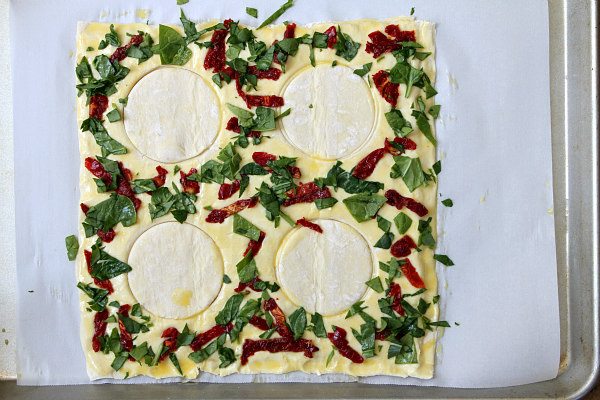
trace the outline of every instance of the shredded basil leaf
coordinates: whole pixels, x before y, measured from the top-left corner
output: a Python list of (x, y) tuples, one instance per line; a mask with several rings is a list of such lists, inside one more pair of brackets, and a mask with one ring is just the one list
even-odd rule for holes
[(187, 63), (192, 56), (192, 51), (187, 47), (186, 40), (174, 29), (168, 26), (160, 24), (159, 27), (159, 43), (152, 48), (155, 54), (159, 54), (161, 59), (161, 64), (166, 65), (183, 65)]
[(254, 261), (252, 252), (248, 252), (248, 254), (241, 260), (237, 263), (236, 268), (241, 283), (246, 283), (252, 280), (257, 276), (258, 276), (258, 272), (255, 260)]
[(327, 333), (324, 324), (323, 318), (320, 313), (314, 312), (316, 313), (311, 316), (311, 329), (312, 331), (315, 335), (316, 336), (320, 338), (325, 338), (327, 337)]
[(443, 201), (441, 202), (444, 206), (448, 207), (452, 207), (453, 206), (453, 202), (452, 200), (448, 198), (448, 199), (441, 200)]
[(113, 228), (120, 222), (125, 228), (136, 223), (137, 217), (135, 207), (133, 203), (129, 198), (113, 193), (109, 198), (91, 207), (88, 211), (85, 219), (82, 225), (85, 231), (86, 237), (91, 237), (100, 229), (106, 233)]
[(257, 30), (262, 28), (272, 23), (282, 15), (285, 11), (293, 6), (293, 0), (288, 0), (277, 10), (260, 24)]
[(305, 312), (304, 308), (300, 307), (292, 313), (289, 317), (289, 322), (293, 335), (295, 341), (301, 338), (305, 330), (306, 330), (307, 322), (306, 312)]
[(373, 278), (366, 282), (365, 283), (366, 285), (378, 293), (382, 293), (384, 289), (383, 288), (380, 278), (378, 276)]
[(89, 284), (86, 284), (82, 282), (77, 283), (77, 287), (87, 295), (91, 300), (87, 303), (92, 311), (102, 311), (106, 307), (108, 299), (108, 290), (93, 287)]
[(373, 218), (386, 201), (386, 198), (382, 196), (374, 194), (359, 193), (343, 200), (344, 205), (345, 205), (350, 213), (357, 222), (364, 222)]
[(391, 232), (384, 232), (384, 233), (380, 238), (373, 246), (377, 248), (388, 249), (391, 247), (394, 237), (394, 234)]
[(100, 243), (97, 243), (92, 246), (91, 265), (91, 270), (90, 274), (91, 276), (100, 280), (107, 280), (131, 271), (131, 267), (127, 264), (115, 258), (104, 251)]
[(341, 57), (348, 61), (352, 61), (357, 54), (360, 46), (360, 43), (353, 41), (351, 37), (347, 34), (343, 33), (340, 26), (338, 24), (337, 35), (337, 41), (335, 45), (336, 55)]
[(258, 228), (249, 221), (243, 217), (238, 214), (234, 214), (233, 225), (233, 232), (240, 235), (244, 236), (254, 241), (258, 241), (260, 236), (260, 229)]
[(392, 166), (392, 170), (389, 176), (394, 179), (401, 177), (409, 190), (411, 192), (424, 184), (427, 179), (422, 169), (420, 159), (418, 158), (413, 158), (405, 156), (394, 156), (394, 160), (395, 164)]
[(406, 215), (405, 213), (401, 212), (394, 218), (394, 222), (400, 234), (401, 235), (405, 234), (408, 230), (412, 224), (412, 222), (411, 218)]
[(258, 18), (258, 10), (255, 8), (250, 7), (246, 7), (246, 13), (250, 16), (254, 18)]
[(352, 72), (357, 75), (363, 77), (371, 70), (372, 66), (372, 62), (370, 62), (365, 64), (359, 69), (357, 69)]
[(67, 251), (68, 260), (73, 262), (76, 258), (79, 248), (79, 243), (77, 237), (74, 235), (70, 235), (65, 238), (65, 243)]
[(446, 255), (438, 254), (434, 254), (433, 258), (441, 263), (446, 266), (453, 266), (454, 264), (452, 260)]

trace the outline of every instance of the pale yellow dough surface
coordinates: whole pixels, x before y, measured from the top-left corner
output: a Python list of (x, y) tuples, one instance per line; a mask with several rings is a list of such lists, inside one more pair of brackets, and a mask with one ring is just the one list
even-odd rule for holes
[[(188, 346), (176, 350), (185, 378), (195, 378), (200, 370), (217, 375), (271, 373), (298, 371), (317, 374), (343, 373), (355, 376), (388, 375), (432, 378), (434, 367), (436, 332), (429, 331), (417, 341), (419, 364), (397, 365), (386, 357), (389, 342), (382, 342), (376, 357), (366, 359), (363, 364), (354, 364), (337, 353), (326, 367), (326, 359), (333, 347), (327, 339), (316, 338), (311, 332), (305, 332), (304, 337), (313, 340), (319, 349), (311, 360), (300, 353), (258, 353), (243, 367), (239, 360), (243, 339), (256, 338), (262, 332), (252, 326), (247, 326), (236, 343), (227, 343), (235, 352), (238, 361), (223, 369), (216, 354), (197, 365), (187, 357), (191, 350)], [(205, 223), (208, 212), (202, 206), (223, 207), (238, 197), (223, 201), (217, 199), (218, 184), (201, 184), (196, 214), (188, 216), (186, 223), (201, 229), (213, 240), (222, 258), (223, 270), (234, 282), (222, 285), (215, 299), (204, 311), (181, 319), (162, 318), (144, 309), (152, 318), (154, 326), (149, 332), (139, 334), (136, 343), (146, 341), (155, 349), (160, 348), (162, 330), (172, 326), (180, 330), (187, 323), (192, 331), (202, 332), (215, 325), (215, 317), (233, 293), (238, 281), (235, 265), (241, 259), (248, 240), (232, 232), (232, 217), (221, 224)], [(372, 128), (341, 155), (326, 152), (332, 149), (321, 142), (320, 154), (307, 155), (286, 139), (280, 125), (261, 144), (241, 151), (243, 164), (249, 162), (253, 150), (298, 158), (297, 165), (302, 171), (302, 183), (325, 175), (335, 161), (325, 161), (323, 156), (342, 157), (343, 167), (348, 171), (365, 155), (382, 146), (385, 137), (394, 136), (383, 115), (390, 109), (366, 76), (361, 83), (360, 96), (367, 94), (373, 110)], [(323, 68), (331, 68), (332, 61), (337, 61), (339, 69), (357, 69), (369, 62), (374, 63), (370, 75), (393, 66), (394, 60), (390, 54), (378, 61), (364, 51), (369, 32), (383, 29), (389, 23), (399, 24), (403, 30), (415, 30), (417, 40), (431, 56), (423, 61), (415, 61), (434, 81), (435, 75), (434, 25), (408, 17), (397, 17), (385, 21), (363, 20), (340, 22), (341, 29), (361, 45), (358, 54), (349, 64), (329, 49), (315, 50), (316, 62)], [(377, 267), (377, 261), (390, 261), (390, 251), (372, 247), (382, 234), (375, 220), (359, 224), (351, 217), (341, 200), (350, 195), (339, 189), (334, 195), (340, 201), (331, 209), (319, 210), (312, 204), (298, 204), (284, 209), (295, 220), (302, 218), (340, 221), (361, 234), (373, 263), (369, 268), (357, 268), (368, 277), (381, 276), (382, 282), (387, 275)], [(231, 115), (225, 103), (247, 108), (231, 83), (220, 89), (211, 82), (212, 72), (206, 71), (202, 65), (207, 50), (190, 45), (194, 57), (182, 68), (199, 75), (211, 88), (218, 100), (219, 130), (215, 142), (200, 155), (186, 159), (186, 154), (171, 159), (185, 159), (177, 164), (186, 172), (217, 156), (218, 150), (229, 142), (233, 134), (223, 128)], [(81, 338), (90, 379), (145, 375), (158, 378), (180, 375), (168, 360), (154, 367), (128, 362), (116, 373), (111, 367), (113, 355), (92, 352), (93, 314), (85, 311), (87, 298), (81, 294)], [(264, 216), (264, 209), (259, 205), (240, 213), (267, 234), (262, 249), (255, 259), (262, 280), (277, 281), (277, 253), (293, 228), (284, 222), (276, 229)], [(116, 239), (105, 246), (106, 252), (121, 260), (128, 260), (135, 241), (153, 225), (174, 220), (170, 214), (152, 222), (148, 210), (150, 196), (142, 194), (137, 224), (127, 228), (116, 226)], [(431, 183), (410, 193), (401, 179), (390, 180), (389, 173), (394, 160), (385, 156), (369, 179), (383, 182), (386, 189), (393, 188), (425, 205), (433, 218), (432, 227), (436, 232), (436, 185)], [(156, 175), (157, 162), (143, 155), (127, 136), (122, 120), (111, 124), (107, 120), (104, 125), (112, 137), (126, 146), (129, 152), (125, 155), (110, 157), (121, 161), (141, 179)], [(104, 199), (107, 195), (98, 193), (92, 176), (83, 167), (83, 159), (101, 154), (90, 133), (79, 132), (81, 161), (80, 178), (81, 202), (92, 205)], [(278, 81), (259, 80), (258, 94), (284, 94), (293, 77), (310, 68), (308, 46), (301, 45), (298, 54), (287, 61), (286, 72)], [(128, 96), (136, 83), (150, 72), (162, 67), (158, 55), (139, 65), (136, 59), (127, 58), (121, 63), (132, 70), (118, 85), (118, 92), (110, 97), (111, 103)], [(95, 49), (109, 28), (109, 24), (81, 23), (77, 38), (77, 61), (84, 55), (91, 59), (101, 53), (110, 55), (111, 49), (86, 51), (89, 45)], [(430, 303), (438, 291), (432, 250), (424, 247), (421, 252), (413, 252), (410, 258), (428, 288), (422, 297)], [(333, 324), (348, 330), (348, 340), (355, 350), (361, 346), (351, 333), (351, 328), (359, 329), (362, 320), (357, 316), (346, 320), (344, 311), (323, 318), (329, 332)], [(435, 163), (435, 148), (421, 133), (408, 136), (418, 144), (418, 151), (408, 151), (407, 155), (420, 157), (424, 171)], [(124, 304), (139, 303), (129, 286), (127, 276), (121, 275), (111, 280), (116, 291), (110, 298)], [(78, 281), (91, 282), (82, 252), (95, 242), (95, 237), (86, 239), (80, 226), (80, 251), (77, 261)], [(383, 295), (364, 287), (361, 298), (370, 315), (377, 319), (382, 316), (376, 301)], [(158, 27), (141, 24), (115, 25), (122, 39), (127, 32), (146, 31), (158, 42)], [(268, 44), (283, 37), (284, 25), (278, 25), (255, 31), (256, 37)], [(298, 307), (284, 289), (272, 294), (287, 316)], [(419, 91), (414, 89), (409, 98), (404, 98), (404, 85), (397, 107), (416, 126), (409, 110)], [(320, 23), (307, 27), (297, 26), (296, 37), (316, 31), (323, 32), (334, 23)], [(77, 99), (78, 123), (88, 117), (84, 95)], [(178, 175), (172, 174), (175, 163), (162, 165), (170, 171), (165, 185), (178, 184)], [(251, 177), (249, 189), (243, 197), (252, 195), (264, 177)], [(379, 212), (390, 222), (399, 212), (388, 205)], [(405, 209), (414, 222), (407, 234), (416, 239), (418, 216)], [(398, 280), (404, 294), (417, 291), (402, 277)], [(434, 305), (427, 310), (427, 318), (438, 320), (438, 306)], [(292, 108), (289, 122), (306, 111)], [(352, 90), (342, 79), (339, 90)], [(212, 25), (217, 21), (198, 24), (198, 29)], [(415, 305), (419, 297), (409, 297), (408, 301)], [(164, 292), (165, 301), (170, 301), (172, 294)], [(258, 297), (258, 293), (252, 292), (246, 299)], [(209, 34), (202, 37), (201, 42), (211, 39)], [(326, 109), (314, 113), (336, 113)], [(327, 99), (317, 107), (327, 107)], [(166, 237), (166, 245), (176, 238)], [(367, 253), (360, 252), (360, 257), (367, 259)], [(117, 325), (109, 323), (108, 332)], [(338, 136), (336, 140), (351, 139)]]

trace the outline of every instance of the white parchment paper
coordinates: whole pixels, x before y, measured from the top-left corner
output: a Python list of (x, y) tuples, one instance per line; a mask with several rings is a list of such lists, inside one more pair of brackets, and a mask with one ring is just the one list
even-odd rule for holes
[[(297, 0), (295, 6), (282, 17), (299, 23), (406, 15), (414, 5), (417, 18), (437, 22), (437, 101), (443, 106), (437, 129), (443, 168), (439, 189), (441, 198), (453, 198), (454, 208), (439, 207), (439, 253), (449, 254), (457, 265), (450, 268), (439, 266), (445, 320), (461, 324), (447, 329), (439, 344), (435, 379), (425, 381), (385, 377), (359, 379), (363, 382), (468, 387), (508, 386), (555, 378), (559, 364), (559, 323), (552, 192), (548, 56), (548, 13), (546, 1), (416, 0), (405, 2), (384, 0), (354, 1)], [(179, 9), (174, 0), (135, 1), (107, 0), (18, 0), (11, 3), (11, 36), (13, 77), (18, 293), (18, 383), (28, 385), (88, 383), (79, 337), (78, 295), (73, 264), (66, 260), (64, 236), (76, 232), (79, 164), (75, 110), (74, 46), (77, 20), (127, 22), (178, 23)], [(192, 0), (184, 6), (187, 16), (196, 20), (231, 17), (252, 25), (257, 23), (244, 13), (245, 6), (257, 7), (264, 18), (280, 5), (266, 0), (230, 1)], [(313, 376), (300, 373), (276, 376), (268, 375), (217, 377), (204, 374), (202, 381), (252, 382), (307, 381), (313, 382), (352, 381), (357, 379), (337, 375)]]

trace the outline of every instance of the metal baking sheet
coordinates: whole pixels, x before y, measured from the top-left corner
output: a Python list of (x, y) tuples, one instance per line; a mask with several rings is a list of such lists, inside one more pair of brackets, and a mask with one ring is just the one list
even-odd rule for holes
[(549, 1), (550, 16), (552, 120), (554, 191), (561, 322), (562, 367), (560, 376), (550, 381), (508, 388), (488, 389), (461, 389), (383, 386), (352, 384), (271, 384), (227, 385), (195, 384), (136, 386), (135, 390), (123, 385), (102, 385), (47, 387), (16, 387), (14, 380), (0, 383), (0, 395), (10, 398), (82, 398), (134, 398), (143, 397), (147, 399), (167, 397), (190, 398), (199, 396), (214, 398), (281, 398), (285, 397), (328, 398), (418, 398), (455, 397), (518, 398), (563, 397), (574, 398), (583, 395), (595, 382), (598, 369), (598, 278), (597, 251), (598, 238), (597, 201), (597, 185), (598, 163), (597, 156), (598, 112), (596, 54), (597, 28), (597, 1), (556, 1)]

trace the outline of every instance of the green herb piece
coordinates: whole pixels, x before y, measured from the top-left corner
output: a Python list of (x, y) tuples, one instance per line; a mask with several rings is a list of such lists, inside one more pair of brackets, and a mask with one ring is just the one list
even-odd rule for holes
[(411, 7), (410, 14), (411, 16), (414, 15), (415, 11), (415, 8), (413, 7)]
[(91, 276), (100, 280), (104, 280), (111, 279), (124, 273), (130, 272), (131, 268), (129, 265), (113, 257), (104, 251), (100, 243), (96, 243), (92, 248), (90, 274)]
[(168, 187), (163, 186), (153, 191), (149, 208), (151, 219), (154, 220), (167, 214), (170, 212), (178, 222), (183, 223), (187, 218), (188, 214), (196, 214), (195, 202), (198, 196), (185, 192), (181, 192), (173, 183), (173, 186), (175, 193), (171, 193)]
[(67, 251), (68, 260), (73, 262), (76, 258), (79, 248), (79, 243), (77, 237), (74, 235), (70, 235), (65, 238), (65, 243)]
[(327, 358), (326, 363), (326, 367), (328, 366), (331, 361), (333, 357), (335, 352), (334, 349), (332, 349)]
[(347, 34), (343, 33), (340, 26), (338, 24), (337, 35), (337, 41), (334, 47), (336, 51), (336, 55), (341, 57), (348, 61), (352, 61), (357, 54), (361, 43), (354, 42), (351, 37)]
[(159, 43), (153, 47), (153, 51), (157, 54), (159, 54), (161, 59), (161, 64), (166, 65), (183, 65), (188, 62), (192, 55), (192, 51), (188, 48), (185, 40), (176, 30), (168, 26), (160, 24), (159, 27)]
[(429, 327), (441, 327), (450, 328), (450, 324), (446, 321), (437, 321), (433, 322), (428, 322), (427, 325)]
[(236, 341), (240, 333), (243, 329), (248, 323), (250, 319), (260, 310), (260, 302), (254, 299), (249, 299), (244, 305), (239, 312), (235, 320), (234, 327), (230, 330), (229, 335), (232, 342)]
[(121, 46), (121, 42), (113, 24), (111, 24), (109, 29), (109, 33), (105, 34), (105, 39), (101, 40), (98, 46), (99, 51), (100, 50), (104, 49), (109, 45), (116, 47), (117, 47)]
[(258, 10), (256, 8), (246, 7), (246, 13), (250, 16), (254, 18), (258, 18)]
[(293, 6), (293, 0), (288, 0), (277, 10), (260, 24), (257, 30), (262, 28), (272, 23), (280, 17), (285, 11)]
[(441, 109), (441, 105), (434, 105), (430, 107), (429, 112), (433, 119), (437, 119), (439, 116), (440, 111)]
[(239, 293), (232, 296), (228, 299), (224, 307), (218, 314), (215, 319), (215, 322), (220, 325), (225, 325), (233, 321), (237, 317), (239, 310), (241, 304), (243, 299), (243, 294)]
[(454, 264), (452, 260), (446, 255), (436, 254), (434, 254), (433, 258), (441, 263), (446, 266), (453, 266)]
[(118, 319), (123, 325), (128, 333), (135, 334), (142, 332), (146, 332), (150, 329), (146, 325), (138, 322), (129, 317), (125, 316), (121, 314), (118, 314)]
[(351, 317), (364, 311), (364, 310), (368, 307), (364, 306), (363, 307), (364, 301), (358, 301), (351, 306), (347, 313), (345, 317), (345, 319), (347, 319)]
[(244, 236), (254, 241), (258, 241), (260, 236), (260, 229), (258, 228), (249, 221), (243, 217), (235, 213), (233, 221), (233, 232), (240, 235)]
[(189, 346), (195, 337), (195, 333), (190, 331), (188, 326), (187, 323), (186, 323), (183, 329), (179, 334), (177, 338), (177, 342), (178, 346)]
[(255, 260), (253, 258), (253, 252), (249, 252), (242, 260), (237, 263), (236, 268), (239, 278), (241, 283), (245, 283), (250, 281), (254, 279), (258, 274), (258, 272)]
[(382, 183), (373, 181), (360, 180), (355, 177), (349, 172), (340, 167), (342, 162), (338, 161), (334, 165), (328, 172), (325, 178), (319, 178), (315, 179), (315, 183), (320, 187), (327, 186), (332, 186), (336, 191), (338, 187), (350, 194), (365, 193), (376, 193), (385, 187)]
[(417, 126), (424, 135), (434, 146), (437, 145), (437, 142), (433, 135), (433, 133), (426, 113), (425, 112), (425, 104), (421, 97), (418, 97), (416, 101), (416, 108), (413, 103), (413, 108), (412, 115), (416, 120)]
[(333, 197), (328, 197), (330, 198), (316, 199), (314, 203), (315, 203), (316, 208), (320, 210), (330, 208), (334, 206), (338, 201), (338, 200)]
[(119, 308), (120, 307), (120, 303), (119, 302), (115, 300), (116, 301), (111, 301), (108, 305), (108, 306), (116, 308)]
[(316, 313), (311, 316), (311, 329), (312, 331), (315, 335), (316, 336), (320, 338), (325, 338), (327, 337), (327, 333), (324, 324), (323, 318), (320, 313), (314, 312)]
[(391, 344), (388, 350), (387, 358), (394, 358), (396, 364), (414, 364), (418, 363), (418, 357), (414, 342), (413, 336), (409, 335), (405, 335), (399, 342), (398, 344)]
[(293, 335), (295, 341), (301, 338), (306, 328), (307, 324), (307, 320), (306, 313), (304, 308), (300, 307), (292, 313), (289, 317), (289, 322)]
[(430, 223), (432, 219), (431, 217), (426, 220), (420, 220), (419, 223), (418, 230), (420, 234), (418, 241), (419, 246), (423, 245), (431, 248), (435, 248), (436, 243), (433, 235)]
[(128, 358), (130, 353), (126, 352), (122, 352), (116, 357), (115, 358), (111, 364), (111, 366), (115, 371), (119, 371), (122, 367)]
[(213, 354), (217, 351), (218, 346), (217, 345), (217, 341), (216, 339), (203, 348), (197, 351), (190, 353), (187, 357), (196, 363), (199, 363), (207, 359)]
[(412, 221), (410, 217), (408, 217), (405, 213), (401, 212), (394, 218), (394, 222), (397, 228), (400, 235), (402, 235), (406, 233), (411, 226), (412, 225)]
[(386, 201), (386, 198), (382, 196), (374, 194), (359, 193), (343, 200), (344, 205), (345, 205), (350, 213), (357, 222), (364, 222), (373, 218)]
[(84, 132), (91, 132), (97, 144), (101, 147), (104, 156), (111, 154), (120, 155), (127, 153), (127, 149), (119, 142), (110, 136), (102, 124), (102, 122), (94, 118), (88, 118), (82, 122), (80, 129)]
[(389, 232), (391, 227), (391, 222), (384, 218), (378, 215), (377, 216), (377, 224), (380, 229), (385, 232)]
[(141, 362), (142, 359), (147, 355), (149, 351), (147, 342), (144, 342), (140, 345), (138, 345), (133, 348), (129, 353), (129, 355), (133, 357), (136, 361)]
[(270, 221), (274, 221), (277, 225), (280, 217), (281, 217), (280, 204), (277, 196), (271, 187), (263, 181), (261, 185), (258, 189), (258, 195), (260, 204), (265, 208), (266, 218)]
[(448, 199), (441, 200), (443, 201), (441, 202), (444, 206), (449, 207), (453, 207), (453, 202), (452, 200), (448, 198)]
[(374, 245), (374, 247), (384, 249), (389, 249), (391, 246), (394, 238), (394, 234), (391, 232), (384, 232), (384, 234), (378, 240)]
[(432, 300), (433, 304), (437, 304), (438, 303), (440, 299), (440, 295), (435, 295), (437, 296), (434, 296)]
[(332, 62), (331, 66), (334, 67), (338, 65), (337, 61), (336, 60), (332, 61)]
[(218, 349), (219, 359), (221, 362), (219, 366), (219, 368), (224, 368), (230, 365), (235, 362), (236, 359), (234, 351), (230, 348), (226, 347), (221, 347)]
[(230, 277), (226, 274), (224, 274), (223, 279), (223, 283), (228, 284), (230, 284), (232, 282)]
[(151, 179), (135, 179), (130, 182), (132, 190), (137, 194), (152, 192), (156, 190), (157, 189), (155, 184), (153, 180)]
[(441, 160), (438, 160), (433, 164), (432, 168), (435, 174), (438, 175), (441, 173), (442, 167)]
[(382, 293), (384, 289), (383, 288), (380, 278), (378, 276), (373, 278), (366, 282), (365, 283), (365, 284), (376, 292), (378, 293)]
[(183, 375), (179, 362), (175, 353), (170, 353), (169, 356), (169, 358), (172, 363), (180, 375)]
[(138, 34), (142, 35), (143, 39), (139, 45), (129, 47), (127, 50), (127, 56), (133, 58), (138, 59), (138, 65), (146, 61), (151, 58), (154, 54), (152, 48), (154, 43), (152, 38), (147, 32), (138, 31)]
[(107, 118), (111, 123), (115, 122), (120, 121), (121, 117), (119, 110), (117, 108), (113, 108), (110, 112), (106, 114)]
[(385, 115), (386, 120), (396, 136), (404, 137), (413, 132), (412, 124), (406, 120), (403, 116), (400, 110), (393, 109), (388, 112)]
[(128, 97), (124, 97), (126, 98), (120, 98), (119, 97), (118, 102), (124, 106), (126, 106), (128, 103)]
[(425, 183), (427, 179), (422, 169), (420, 159), (418, 158), (413, 158), (405, 156), (394, 156), (394, 161), (396, 163), (392, 166), (392, 170), (389, 176), (394, 179), (401, 177), (409, 190), (411, 192)]
[(371, 70), (372, 66), (372, 62), (370, 62), (365, 64), (359, 69), (357, 69), (352, 72), (357, 75), (363, 77)]
[(91, 300), (87, 303), (92, 311), (102, 311), (106, 306), (108, 298), (108, 291), (104, 289), (101, 289), (93, 287), (89, 284), (86, 284), (82, 282), (77, 283), (77, 287), (85, 293)]
[(188, 3), (190, 1), (188, 0), (177, 0), (177, 5), (183, 5)]
[(360, 332), (359, 332), (352, 328), (352, 333), (361, 345), (362, 354), (366, 358), (375, 357), (375, 323), (365, 323), (360, 326)]

